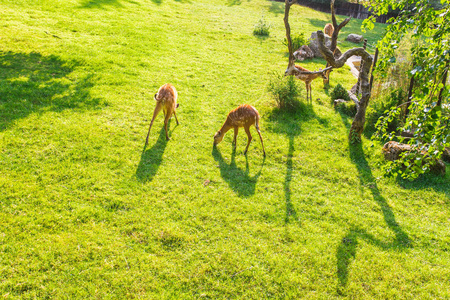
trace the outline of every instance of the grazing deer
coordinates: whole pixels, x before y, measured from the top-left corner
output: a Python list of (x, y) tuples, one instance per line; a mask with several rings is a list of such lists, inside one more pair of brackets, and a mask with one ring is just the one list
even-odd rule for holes
[(331, 37), (334, 31), (334, 28), (332, 24), (331, 23), (327, 23), (324, 28), (324, 33)]
[(158, 91), (159, 92), (155, 94), (154, 98), (156, 102), (156, 107), (155, 107), (152, 119), (150, 123), (148, 134), (146, 140), (146, 145), (148, 144), (148, 140), (151, 128), (154, 121), (158, 114), (162, 108), (165, 118), (164, 123), (166, 136), (166, 140), (169, 140), (168, 132), (167, 128), (170, 117), (174, 114), (178, 126), (179, 123), (176, 114), (176, 108), (180, 105), (177, 102), (177, 92), (175, 88), (172, 84), (168, 83), (160, 87)]
[(238, 134), (238, 128), (243, 126), (248, 137), (248, 142), (245, 150), (244, 155), (246, 154), (249, 146), (252, 139), (252, 136), (249, 129), (251, 125), (255, 125), (257, 131), (260, 137), (263, 150), (264, 156), (266, 155), (264, 148), (263, 141), (260, 131), (259, 124), (260, 116), (257, 110), (252, 106), (247, 104), (243, 104), (229, 112), (226, 120), (222, 127), (217, 132), (214, 136), (214, 147), (221, 142), (226, 132), (233, 128), (234, 128), (234, 138), (233, 140), (234, 148), (236, 148), (236, 138)]
[(322, 79), (327, 79), (325, 72), (330, 69), (332, 68), (330, 67), (329, 67), (323, 70), (319, 68), (319, 71), (314, 72), (307, 70), (307, 69), (297, 65), (295, 65), (293, 59), (289, 64), (287, 69), (285, 72), (285, 76), (292, 75), (294, 75), (296, 78), (301, 80), (305, 82), (307, 93), (307, 101), (312, 100), (311, 82), (315, 79), (319, 77), (324, 78)]

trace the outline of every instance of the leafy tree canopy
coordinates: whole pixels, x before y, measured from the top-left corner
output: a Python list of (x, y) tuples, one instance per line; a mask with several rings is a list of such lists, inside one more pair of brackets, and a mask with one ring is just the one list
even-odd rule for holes
[[(396, 62), (395, 52), (402, 40), (411, 37), (412, 67), (409, 75), (414, 77), (414, 92), (408, 100), (409, 112), (406, 119), (396, 132), (389, 132), (387, 128), (390, 121), (399, 116), (400, 107), (387, 111), (385, 116), (380, 119), (377, 124), (378, 132), (375, 137), (381, 140), (398, 140), (413, 146), (414, 151), (407, 153), (399, 160), (387, 164), (386, 171), (388, 175), (397, 176), (413, 179), (428, 171), (435, 160), (441, 157), (445, 147), (449, 147), (450, 139), (450, 126), (449, 122), (450, 112), (448, 79), (447, 75), (450, 64), (450, 0), (441, 0), (439, 5), (433, 5), (427, 0), (412, 1), (408, 0), (371, 0), (370, 5), (374, 15), (364, 21), (363, 26), (368, 29), (372, 28), (376, 15), (386, 14), (391, 9), (400, 11), (400, 15), (396, 18), (391, 20), (383, 39), (378, 42), (380, 53), (379, 63), (377, 67), (377, 75), (384, 76), (389, 67)], [(413, 137), (408, 139), (398, 137), (398, 132), (408, 131), (413, 133)]]

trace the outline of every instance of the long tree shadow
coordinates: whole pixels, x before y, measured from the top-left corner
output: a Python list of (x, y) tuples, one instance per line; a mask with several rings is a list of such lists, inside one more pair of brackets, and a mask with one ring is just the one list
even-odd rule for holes
[(366, 186), (370, 188), (373, 198), (379, 206), (382, 211), (385, 222), (395, 235), (395, 239), (394, 244), (399, 247), (409, 247), (410, 243), (409, 237), (402, 229), (395, 219), (395, 216), (391, 208), (384, 197), (381, 194), (376, 182), (376, 180), (372, 174), (371, 169), (365, 157), (364, 152), (362, 148), (362, 143), (358, 143), (357, 145), (350, 145), (350, 157), (352, 161), (356, 166), (358, 170), (359, 174), (359, 178), (361, 183), (361, 187)]
[(349, 266), (355, 258), (359, 239), (363, 240), (384, 250), (396, 250), (394, 251), (403, 250), (412, 247), (410, 244), (406, 244), (398, 241), (390, 242), (385, 242), (368, 233), (363, 229), (356, 226), (351, 226), (346, 235), (342, 239), (336, 251), (338, 284), (337, 289), (337, 293), (341, 295), (345, 294), (345, 289), (348, 283), (349, 271)]
[[(358, 244), (358, 239), (362, 239), (379, 247), (385, 250), (399, 250), (411, 248), (412, 244), (408, 235), (403, 230), (396, 220), (392, 209), (382, 195), (379, 189), (375, 178), (372, 173), (371, 169), (367, 160), (361, 143), (354, 145), (349, 143), (350, 158), (357, 168), (360, 182), (360, 188), (367, 187), (370, 189), (373, 198), (380, 208), (382, 212), (385, 223), (394, 234), (396, 238), (391, 242), (384, 242), (369, 234), (365, 230), (352, 226), (338, 247), (336, 255), (337, 259), (337, 272), (339, 283), (337, 289), (338, 294), (343, 293), (348, 281), (348, 269), (356, 254), (356, 248)], [(350, 130), (350, 118), (344, 114), (340, 113), (344, 125)]]
[(55, 55), (44, 56), (39, 53), (26, 53), (4, 52), (0, 51), (0, 131), (7, 129), (18, 119), (26, 118), (29, 115), (36, 112), (41, 113), (48, 111), (62, 111), (68, 109), (86, 109), (97, 108), (104, 103), (98, 98), (91, 97), (90, 90), (94, 84), (92, 74), (75, 80), (71, 78), (71, 74), (78, 65), (77, 61), (65, 61)]
[(297, 213), (292, 203), (291, 198), (291, 194), (290, 185), (292, 178), (293, 165), (293, 161), (294, 145), (294, 136), (289, 136), (289, 145), (287, 157), (286, 168), (286, 173), (284, 185), (285, 200), (286, 204), (285, 223), (286, 224), (290, 222), (290, 218), (297, 221)]
[(338, 247), (336, 255), (337, 257), (337, 272), (339, 284), (338, 289), (338, 293), (341, 294), (343, 293), (343, 289), (347, 285), (348, 279), (348, 269), (351, 262), (355, 258), (356, 252), (357, 243), (358, 245), (357, 238), (358, 234), (352, 227), (343, 239)]
[(142, 152), (140, 161), (136, 171), (136, 177), (139, 181), (143, 182), (147, 182), (152, 181), (158, 170), (162, 162), (162, 158), (166, 147), (168, 142), (166, 139), (164, 126), (162, 127), (159, 133), (159, 136), (155, 144), (149, 149), (144, 148)]
[(274, 109), (269, 117), (269, 130), (275, 133), (286, 135), (288, 138), (289, 142), (286, 165), (286, 172), (284, 184), (285, 204), (285, 224), (288, 224), (292, 218), (292, 220), (297, 220), (297, 213), (291, 199), (291, 191), (290, 186), (292, 178), (292, 174), (294, 169), (293, 162), (293, 154), (295, 150), (294, 142), (296, 137), (301, 134), (301, 123), (313, 119), (317, 119), (319, 123), (327, 126), (327, 120), (318, 117), (314, 112), (312, 106), (300, 102), (297, 108), (291, 111), (282, 110), (278, 109)]
[(248, 197), (254, 195), (255, 191), (256, 184), (260, 176), (265, 162), (265, 157), (260, 168), (259, 172), (254, 176), (250, 176), (250, 171), (247, 156), (245, 156), (246, 160), (246, 167), (244, 171), (236, 165), (235, 159), (236, 153), (234, 148), (231, 156), (231, 160), (230, 164), (227, 163), (220, 152), (217, 147), (213, 147), (212, 154), (214, 158), (219, 164), (219, 166), (222, 178), (226, 181), (233, 191), (241, 197)]

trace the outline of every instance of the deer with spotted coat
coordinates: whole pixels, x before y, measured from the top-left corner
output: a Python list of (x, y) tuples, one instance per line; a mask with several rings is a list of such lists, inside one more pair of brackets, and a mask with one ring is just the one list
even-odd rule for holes
[(264, 157), (266, 154), (264, 148), (263, 140), (260, 131), (259, 124), (260, 116), (257, 110), (252, 106), (247, 104), (243, 104), (229, 112), (226, 120), (222, 127), (218, 130), (214, 136), (214, 147), (221, 142), (226, 132), (233, 128), (234, 130), (234, 135), (233, 144), (236, 149), (236, 140), (238, 133), (239, 127), (243, 127), (248, 137), (248, 142), (245, 150), (244, 155), (247, 153), (252, 137), (249, 128), (254, 125), (259, 135), (261, 141)]
[(307, 94), (307, 101), (311, 101), (312, 103), (312, 97), (311, 82), (315, 79), (320, 77), (324, 79), (327, 79), (326, 75), (326, 71), (331, 70), (332, 67), (330, 67), (313, 72), (305, 68), (298, 65), (295, 65), (295, 59), (291, 60), (290, 61), (288, 67), (285, 72), (285, 76), (287, 76), (291, 75), (305, 82)]

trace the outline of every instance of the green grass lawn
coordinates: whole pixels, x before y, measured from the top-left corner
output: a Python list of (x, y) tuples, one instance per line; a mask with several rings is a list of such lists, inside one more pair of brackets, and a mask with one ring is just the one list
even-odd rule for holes
[[(349, 146), (347, 137), (351, 119), (335, 112), (321, 80), (313, 81), (313, 103), (292, 114), (278, 111), (266, 87), (274, 74), (283, 74), (287, 64), (283, 18), (285, 4), (261, 0), (0, 0), (0, 295), (2, 299), (116, 299), (133, 298), (156, 299), (238, 298), (249, 299), (334, 299), (449, 299), (450, 270), (450, 196), (449, 177), (425, 176), (413, 183), (383, 178), (379, 164), (383, 161), (379, 145), (365, 139), (360, 146)], [(261, 128), (268, 157), (264, 158), (256, 130), (251, 129), (254, 138), (247, 156), (243, 156), (247, 135), (241, 128), (235, 152), (232, 148), (232, 132), (213, 150), (213, 134), (221, 127), (229, 111), (244, 102), (255, 106), (261, 114)], [(162, 114), (155, 120), (147, 147), (143, 146), (155, 104), (153, 96), (162, 84), (172, 82), (178, 90), (180, 107), (177, 112), (180, 125), (170, 121), (170, 142), (165, 140)], [(291, 7), (291, 32), (304, 32), (307, 37), (330, 21), (329, 15), (298, 6)], [(341, 82), (347, 90), (356, 82), (346, 67), (332, 72), (331, 87)], [(269, 38), (253, 37), (253, 26), (263, 17), (271, 26)], [(352, 20), (340, 33), (342, 42), (348, 33), (359, 33), (361, 20)], [(300, 63), (313, 71), (325, 65), (323, 59)], [(365, 34), (372, 45), (384, 30), (379, 24), (374, 32)], [(344, 51), (354, 46), (346, 42), (339, 43)], [(306, 95), (304, 84), (300, 83), (303, 100)]]

